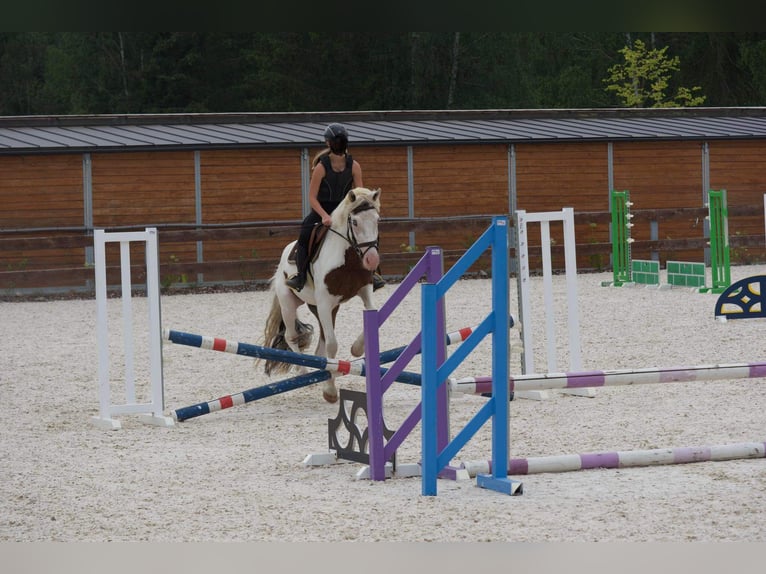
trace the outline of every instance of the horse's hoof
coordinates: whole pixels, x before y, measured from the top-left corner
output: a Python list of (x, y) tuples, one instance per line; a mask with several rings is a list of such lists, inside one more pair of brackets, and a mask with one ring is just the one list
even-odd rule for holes
[(323, 398), (329, 403), (333, 404), (337, 402), (338, 400), (338, 396), (337, 394), (333, 395), (326, 393), (328, 392), (323, 392)]
[(354, 344), (356, 345), (352, 345), (351, 349), (351, 353), (353, 357), (360, 357), (363, 355), (364, 351), (364, 346), (363, 344), (359, 345)]

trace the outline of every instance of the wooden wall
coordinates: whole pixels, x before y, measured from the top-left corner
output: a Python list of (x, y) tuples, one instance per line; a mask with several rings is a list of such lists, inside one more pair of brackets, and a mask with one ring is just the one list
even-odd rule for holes
[[(608, 211), (608, 147), (606, 143), (566, 144), (528, 144), (516, 146), (516, 164), (517, 208), (532, 212), (557, 211), (570, 206), (577, 212)], [(576, 242), (609, 242), (609, 225), (604, 223), (578, 224), (575, 229)], [(607, 266), (609, 262), (602, 257), (595, 259), (586, 255), (578, 255), (578, 267), (598, 268)], [(551, 224), (550, 229), (552, 242), (563, 246), (563, 225)], [(529, 224), (528, 237), (530, 245), (540, 245), (539, 225)], [(563, 258), (554, 256), (553, 267), (563, 267)], [(541, 264), (530, 257), (530, 266)]]
[[(93, 196), (93, 227), (108, 229), (133, 225), (152, 226), (175, 223), (194, 223), (195, 217), (194, 152), (159, 152), (103, 153), (91, 155), (91, 172)], [(160, 237), (160, 262), (166, 262), (171, 258), (193, 261), (196, 256), (195, 245), (187, 245), (182, 249), (162, 244)], [(119, 264), (119, 245), (107, 244), (107, 265)], [(137, 264), (143, 264), (144, 259), (141, 249), (131, 249), (131, 259)]]
[(194, 222), (194, 152), (136, 152), (126, 153), (92, 154), (93, 219), (94, 227), (128, 226), (143, 222), (158, 224)]
[[(407, 218), (409, 213), (408, 202), (408, 172), (407, 151), (406, 147), (363, 147), (357, 148), (351, 147), (349, 151), (362, 167), (364, 185), (370, 189), (381, 189), (381, 218)], [(393, 233), (380, 235), (380, 250), (385, 253), (400, 252), (408, 243), (408, 234), (404, 232)], [(388, 269), (384, 262), (383, 267), (384, 273), (389, 273)]]
[[(636, 143), (614, 143), (614, 188), (618, 190), (630, 190), (631, 210), (652, 209), (664, 209), (686, 207), (701, 207), (705, 205), (703, 190), (702, 144), (698, 142), (636, 142)], [(686, 221), (658, 222), (658, 238), (667, 239), (704, 237), (704, 221), (695, 218)], [(650, 240), (651, 228), (650, 222), (636, 219), (630, 235), (637, 240)], [(677, 252), (670, 255), (670, 260), (704, 261), (704, 252), (695, 251)], [(651, 259), (652, 255), (649, 251), (633, 250), (633, 259)], [(659, 253), (660, 262), (663, 267), (668, 254)]]
[[(201, 201), (202, 223), (225, 223), (291, 220), (301, 219), (301, 157), (299, 149), (289, 150), (261, 150), (256, 153), (248, 150), (204, 151), (200, 153)], [(204, 261), (237, 260), (271, 258), (278, 261), (285, 239), (258, 242), (237, 240), (206, 241), (203, 247)], [(239, 271), (205, 275), (205, 281), (255, 279), (245, 263)], [(194, 261), (197, 254), (189, 254), (190, 261)]]
[[(414, 217), (442, 217), (462, 215), (508, 215), (508, 171), (507, 146), (472, 145), (468, 146), (445, 146), (416, 148), (413, 153)], [(415, 243), (419, 251), (430, 245), (439, 246), (446, 250), (465, 249), (474, 242), (479, 234), (458, 231), (452, 227), (446, 226), (443, 230), (416, 234)]]
[[(350, 151), (362, 166), (365, 187), (382, 189), (383, 218), (420, 218), (477, 215), (509, 215), (511, 182), (508, 145), (461, 145), (413, 146), (412, 154), (413, 211), (410, 215), (408, 188), (408, 155), (406, 146), (352, 147)], [(195, 151), (91, 153), (93, 226), (106, 228), (171, 224), (195, 225)], [(201, 223), (300, 221), (302, 214), (301, 149), (269, 149), (265, 150), (200, 150)], [(516, 207), (532, 212), (573, 207), (576, 213), (609, 211), (609, 143), (520, 143), (514, 146)], [(83, 155), (0, 156), (0, 227), (7, 229), (50, 227), (82, 227), (85, 223)], [(612, 175), (615, 190), (629, 189), (634, 210), (703, 207), (704, 142), (678, 142), (615, 142), (612, 146)], [(766, 141), (714, 141), (709, 144), (709, 182), (712, 189), (727, 189), (729, 205), (762, 205), (766, 184)], [(394, 254), (438, 244), (446, 251), (466, 249), (482, 231), (445, 225), (443, 229), (414, 232), (414, 249), (408, 231), (402, 230), (381, 234), (381, 252)], [(204, 261), (277, 260), (284, 245), (292, 239), (284, 234), (257, 240), (205, 240), (202, 250)], [(0, 269), (83, 266), (86, 260), (84, 247), (52, 250), (0, 252)], [(702, 238), (704, 221), (695, 219), (658, 223), (659, 239)], [(161, 263), (197, 261), (197, 242), (167, 243), (160, 238)], [(578, 244), (609, 242), (609, 223), (602, 218), (593, 222), (580, 220), (575, 230)], [(764, 234), (763, 216), (729, 217), (730, 236)], [(257, 279), (243, 262), (241, 270), (203, 277), (206, 281)], [(608, 257), (583, 254), (578, 257), (579, 267), (607, 268)], [(649, 222), (638, 222), (631, 233), (638, 241), (651, 239)], [(737, 256), (754, 259), (766, 257), (766, 248), (743, 249)], [(704, 257), (699, 249), (671, 256), (694, 261)], [(563, 239), (559, 226), (552, 226), (552, 239), (559, 244)], [(407, 270), (384, 265), (384, 273), (399, 274)], [(530, 232), (530, 245), (539, 245), (539, 233)], [(650, 253), (634, 252), (635, 258), (650, 258)], [(108, 256), (116, 262), (116, 251)], [(308, 150), (312, 155), (322, 148)]]
[[(34, 155), (30, 156), (0, 156), (0, 229), (17, 229), (47, 227), (82, 227), (84, 223), (83, 162), (81, 155)], [(50, 249), (0, 254), (0, 269), (17, 270), (52, 267), (58, 265), (64, 266), (81, 265), (85, 262), (83, 249)]]
[[(727, 189), (727, 202), (729, 206), (747, 205), (754, 206), (762, 206), (766, 192), (766, 141), (753, 141), (710, 142), (710, 184), (712, 189)], [(729, 231), (730, 237), (740, 234), (745, 235), (755, 235), (764, 234), (764, 221), (762, 217), (744, 216), (730, 220)], [(734, 258), (743, 263), (751, 263), (763, 260), (764, 249), (750, 248), (735, 249)]]

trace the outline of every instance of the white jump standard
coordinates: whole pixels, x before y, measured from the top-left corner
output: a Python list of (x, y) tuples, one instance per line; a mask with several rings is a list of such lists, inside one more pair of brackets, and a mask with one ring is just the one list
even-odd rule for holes
[[(121, 422), (113, 417), (120, 414), (138, 414), (141, 422), (157, 426), (173, 426), (173, 420), (163, 415), (164, 405), (160, 328), (161, 323), (160, 312), (157, 232), (155, 228), (147, 228), (142, 232), (120, 232), (108, 233), (101, 229), (94, 230), (95, 284), (96, 289), (99, 400), (99, 415), (91, 419), (98, 427), (113, 430), (121, 428)], [(148, 306), (149, 367), (149, 398), (145, 403), (137, 400), (134, 361), (132, 294), (130, 252), (130, 242), (141, 242), (145, 243), (146, 265), (146, 290)], [(117, 242), (120, 246), (120, 258), (122, 307), (125, 404), (112, 404), (107, 312), (106, 244), (110, 242)]]

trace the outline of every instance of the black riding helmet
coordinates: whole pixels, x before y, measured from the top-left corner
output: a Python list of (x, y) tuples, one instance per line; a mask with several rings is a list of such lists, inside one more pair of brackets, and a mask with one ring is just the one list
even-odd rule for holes
[(337, 123), (333, 123), (328, 125), (324, 133), (325, 140), (327, 141), (332, 152), (339, 155), (346, 153), (348, 145), (348, 133), (346, 129), (342, 124)]

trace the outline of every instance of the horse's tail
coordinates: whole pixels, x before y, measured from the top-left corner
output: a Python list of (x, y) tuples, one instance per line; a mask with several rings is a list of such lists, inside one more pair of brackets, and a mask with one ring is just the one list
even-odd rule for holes
[[(265, 324), (263, 339), (265, 346), (276, 349), (291, 351), (285, 337), (286, 328), (282, 316), (280, 304), (275, 292), (273, 294), (271, 308)], [(310, 344), (313, 336), (313, 326), (296, 319), (296, 330), (298, 334), (295, 341), (301, 351), (305, 350)], [(285, 373), (289, 372), (292, 366), (291, 364), (274, 360), (264, 360), (264, 370), (267, 375)]]

